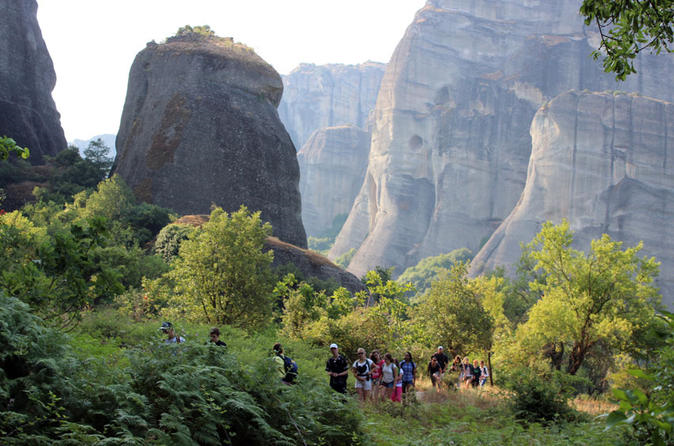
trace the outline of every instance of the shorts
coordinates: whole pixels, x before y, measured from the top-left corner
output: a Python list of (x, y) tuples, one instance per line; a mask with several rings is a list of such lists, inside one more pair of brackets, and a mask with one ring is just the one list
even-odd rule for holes
[(380, 385), (383, 387), (388, 388), (393, 388), (394, 386), (394, 381), (389, 382), (387, 383), (382, 381)]
[(372, 388), (372, 382), (373, 381), (369, 380), (364, 381), (356, 380), (355, 384), (355, 388), (361, 388), (366, 391), (370, 391)]

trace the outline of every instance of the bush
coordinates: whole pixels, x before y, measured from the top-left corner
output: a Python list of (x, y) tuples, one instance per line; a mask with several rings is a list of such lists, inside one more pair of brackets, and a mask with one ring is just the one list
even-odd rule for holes
[(517, 418), (529, 422), (548, 422), (571, 418), (574, 413), (568, 404), (570, 396), (570, 389), (565, 385), (562, 373), (556, 372), (546, 377), (542, 377), (534, 373), (528, 368), (522, 367), (513, 370), (509, 378), (507, 386), (512, 392), (511, 402), (512, 408)]
[[(4, 348), (0, 351), (0, 435), (5, 445), (46, 444), (235, 444), (323, 444), (344, 445), (358, 443), (362, 435), (362, 419), (354, 403), (331, 391), (323, 379), (319, 380), (309, 374), (301, 374), (295, 386), (285, 386), (278, 380), (271, 357), (258, 354), (253, 362), (244, 364), (222, 347), (191, 342), (171, 345), (156, 342), (131, 350), (126, 361), (105, 364), (104, 359), (86, 358), (87, 353), (110, 357), (109, 347), (99, 347), (91, 336), (79, 335), (76, 339), (79, 355), (70, 347), (68, 338), (51, 329), (45, 328), (37, 317), (31, 315), (27, 306), (16, 299), (0, 296), (0, 340)], [(252, 343), (248, 349), (258, 350)]]

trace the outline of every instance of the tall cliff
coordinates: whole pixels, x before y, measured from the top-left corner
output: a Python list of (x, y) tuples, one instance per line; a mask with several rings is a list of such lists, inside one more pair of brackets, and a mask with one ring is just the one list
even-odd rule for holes
[(302, 148), (314, 131), (321, 128), (345, 125), (353, 125), (367, 131), (369, 124), (369, 116), (374, 107), (382, 78), (384, 74), (385, 65), (377, 62), (367, 62), (362, 64), (354, 65), (331, 64), (327, 65), (302, 64), (288, 75), (283, 76), (284, 94), (279, 107), (279, 115), (297, 148)]
[(622, 94), (569, 92), (559, 96), (538, 111), (531, 125), (533, 146), (526, 184), (518, 204), (474, 259), (472, 272), (476, 274), (500, 265), (511, 266), (521, 257), (520, 242), (530, 242), (546, 220), (558, 223), (566, 217), (575, 233), (575, 245), (584, 250), (588, 249), (590, 240), (606, 233), (630, 247), (644, 241), (643, 254), (656, 257), (661, 263), (660, 284), (665, 301), (674, 306), (674, 157), (668, 153), (674, 149), (674, 104), (649, 98)]
[(282, 81), (277, 72), (250, 49), (227, 38), (206, 38), (189, 35), (181, 38), (174, 37), (162, 44), (151, 43), (137, 55), (130, 71), (127, 94), (116, 142), (117, 154), (113, 170), (128, 182), (139, 199), (173, 209), (182, 214), (208, 213), (211, 205), (215, 204), (229, 211), (237, 210), (242, 203), (252, 210), (260, 210), (264, 219), (273, 225), (273, 234), (282, 240), (306, 248), (306, 237), (301, 218), (299, 186), (299, 169), (293, 144), (278, 116), (277, 109), (283, 90)]
[(321, 236), (332, 224), (336, 217), (348, 214), (363, 181), (367, 164), (370, 140), (370, 134), (354, 126), (340, 126), (320, 129), (314, 132), (306, 143), (297, 154), (300, 171), (300, 190), (302, 198), (302, 220), (308, 235)]
[(53, 155), (66, 148), (67, 144), (55, 104), (51, 96), (56, 80), (55, 72), (37, 20), (37, 2), (33, 0), (0, 0), (0, 136), (5, 135), (14, 138), (20, 146), (28, 147), (31, 153), (30, 160), (32, 164), (42, 164), (44, 155)]
[(589, 55), (598, 43), (596, 34), (584, 26), (578, 11), (581, 0), (429, 0), (417, 14), (388, 64), (376, 105), (371, 148), (366, 178), (343, 229), (330, 253), (332, 259), (353, 248), (359, 248), (348, 269), (358, 275), (375, 266), (395, 266), (397, 272), (425, 257), (465, 247), (475, 252), (515, 206), (524, 186), (531, 145), (529, 127), (536, 110), (548, 100), (569, 89), (611, 90), (622, 89), (671, 100), (672, 57), (640, 56), (636, 63), (639, 74), (619, 85)]

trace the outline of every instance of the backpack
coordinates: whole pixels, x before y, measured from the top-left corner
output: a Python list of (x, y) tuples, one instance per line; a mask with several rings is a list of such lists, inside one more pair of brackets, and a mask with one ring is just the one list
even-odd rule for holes
[(298, 367), (295, 361), (287, 356), (282, 356), (284, 363), (284, 370), (286, 373), (285, 378), (284, 376), (283, 381), (290, 383), (294, 381), (297, 376), (298, 372)]

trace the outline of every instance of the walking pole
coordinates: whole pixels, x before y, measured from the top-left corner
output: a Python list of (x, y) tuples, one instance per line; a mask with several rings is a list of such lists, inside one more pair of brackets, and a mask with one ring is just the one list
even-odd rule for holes
[(494, 387), (493, 386), (493, 374), (491, 362), (491, 358), (492, 352), (488, 352), (488, 362), (489, 374), (490, 386)]

